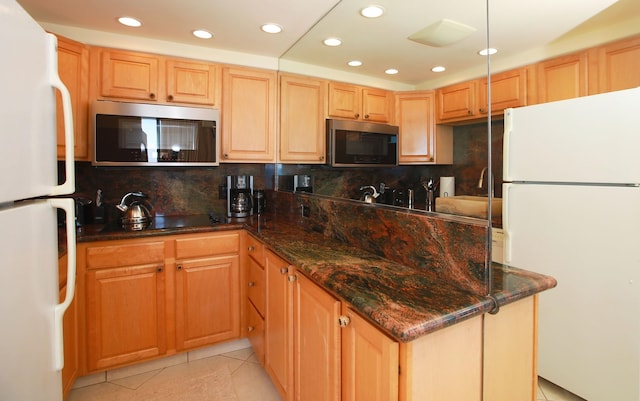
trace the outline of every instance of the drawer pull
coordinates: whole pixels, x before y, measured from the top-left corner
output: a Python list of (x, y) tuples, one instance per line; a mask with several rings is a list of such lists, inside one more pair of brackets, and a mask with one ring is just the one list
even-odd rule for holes
[(181, 265), (177, 265), (177, 270), (182, 270), (183, 266)]
[(163, 271), (163, 267), (161, 266), (157, 268), (157, 272), (159, 273)]
[(248, 287), (250, 287), (250, 288), (255, 286), (255, 283), (253, 282), (248, 282)]
[(252, 326), (248, 326), (248, 329), (247, 327), (248, 332), (252, 332), (256, 329)]
[(251, 245), (248, 247), (248, 251), (250, 252), (253, 252), (255, 249), (253, 245)]
[(350, 323), (350, 319), (348, 316), (342, 315), (343, 316), (339, 316), (338, 320), (339, 326), (343, 328), (348, 326)]
[(283, 275), (288, 273), (288, 267), (281, 267), (280, 269), (280, 273), (283, 274)]

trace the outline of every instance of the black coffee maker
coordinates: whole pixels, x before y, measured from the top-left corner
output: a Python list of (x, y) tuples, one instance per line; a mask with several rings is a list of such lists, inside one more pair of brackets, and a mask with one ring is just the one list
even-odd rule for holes
[(237, 176), (227, 176), (227, 216), (240, 218), (243, 217), (247, 217), (253, 214), (253, 176), (243, 175)]

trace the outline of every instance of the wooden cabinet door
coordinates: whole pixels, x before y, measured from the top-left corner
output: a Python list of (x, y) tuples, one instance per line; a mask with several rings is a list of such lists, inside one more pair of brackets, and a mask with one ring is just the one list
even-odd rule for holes
[(211, 106), (219, 106), (220, 81), (219, 74), (219, 67), (214, 64), (192, 62), (173, 60), (167, 60), (167, 102), (187, 103)]
[(587, 69), (587, 53), (582, 52), (574, 54), (556, 58), (542, 62), (537, 65), (537, 70), (536, 77), (538, 85), (538, 103), (543, 103), (586, 96), (588, 92), (587, 88), (588, 84)]
[(264, 318), (258, 313), (253, 304), (249, 303), (247, 307), (247, 337), (256, 356), (261, 365), (265, 366), (265, 347)]
[(470, 81), (438, 89), (436, 92), (437, 102), (437, 112), (438, 122), (443, 122), (468, 119), (477, 115), (476, 111), (477, 85), (477, 81)]
[(336, 82), (329, 82), (328, 87), (328, 116), (333, 117), (356, 119), (360, 118), (361, 114), (361, 97), (362, 93), (361, 88), (354, 85), (345, 84)]
[(148, 101), (157, 101), (160, 96), (159, 91), (159, 58), (155, 56), (121, 51), (102, 49), (101, 66), (101, 71), (100, 94), (104, 97), (130, 99)]
[(340, 302), (301, 274), (297, 274), (294, 302), (295, 364), (295, 401), (313, 400), (320, 401), (340, 401), (340, 329), (338, 323), (338, 319), (340, 312)]
[(399, 366), (399, 345), (357, 314), (350, 308), (343, 305), (343, 315), (349, 319), (349, 323), (342, 329), (342, 401), (385, 401), (398, 400)]
[(537, 297), (529, 297), (502, 307), (497, 315), (484, 314), (484, 353), (483, 386), (484, 400), (499, 401), (524, 400), (534, 400), (537, 393), (537, 374), (536, 359)]
[[(492, 75), (491, 80), (491, 111), (492, 115), (501, 115), (506, 108), (519, 107), (527, 105), (527, 73), (526, 68), (522, 68)], [(480, 82), (478, 103), (480, 113), (486, 115), (488, 112), (488, 80), (484, 77)]]
[(403, 94), (397, 95), (396, 100), (396, 122), (399, 127), (399, 164), (413, 164), (430, 163), (434, 161), (435, 157), (435, 144), (434, 137), (435, 130), (434, 107), (434, 96), (433, 92), (419, 92), (421, 93)]
[(275, 162), (275, 155), (276, 97), (276, 86), (277, 78), (276, 73), (271, 71), (234, 68), (223, 68), (223, 90), (222, 149), (223, 153), (222, 162)]
[[(68, 395), (79, 372), (78, 347), (78, 336), (77, 295), (76, 295), (64, 315), (63, 320), (63, 336), (64, 358), (64, 366), (62, 370), (62, 377), (63, 399)], [(60, 291), (59, 298), (62, 303), (66, 294), (66, 285)]]
[(381, 89), (363, 88), (362, 91), (362, 119), (366, 121), (385, 123), (390, 122), (392, 118), (393, 102), (393, 95), (389, 92)]
[(293, 305), (292, 284), (289, 277), (292, 273), (289, 264), (271, 252), (267, 251), (266, 256), (267, 260), (266, 269), (266, 285), (267, 289), (266, 296), (265, 335), (265, 368), (284, 401), (291, 401), (294, 395), (293, 388)]
[(120, 365), (162, 355), (166, 350), (165, 295), (165, 276), (163, 263), (148, 264), (91, 270), (86, 273), (87, 298), (86, 315), (88, 332), (87, 339), (88, 347), (87, 354), (89, 371), (103, 370), (109, 367)]
[(322, 80), (295, 76), (281, 75), (280, 80), (280, 122), (279, 161), (284, 163), (289, 162), (315, 164), (325, 162), (326, 135), (325, 116), (326, 82)]
[(224, 340), (238, 338), (240, 334), (240, 321), (239, 306), (240, 302), (239, 279), (239, 256), (220, 256), (198, 259), (176, 260), (176, 348), (180, 350), (211, 344)]
[(636, 37), (631, 39), (617, 42), (596, 48), (598, 72), (598, 89), (597, 93), (601, 93), (633, 88), (640, 86), (640, 37)]
[[(89, 160), (88, 131), (88, 119), (89, 99), (88, 91), (89, 57), (87, 48), (81, 44), (62, 37), (58, 37), (58, 70), (60, 78), (70, 92), (72, 107), (74, 130), (74, 146), (75, 160)], [(58, 158), (64, 158), (65, 152), (64, 121), (60, 94), (56, 92), (57, 151)]]

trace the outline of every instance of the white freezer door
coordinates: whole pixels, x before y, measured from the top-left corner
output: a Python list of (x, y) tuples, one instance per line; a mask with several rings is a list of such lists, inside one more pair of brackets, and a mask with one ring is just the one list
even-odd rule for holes
[[(0, 54), (4, 55), (1, 65), (0, 86), (3, 95), (0, 101), (0, 138), (2, 145), (2, 156), (0, 162), (0, 204), (9, 201), (48, 195), (70, 194), (74, 192), (73, 171), (73, 133), (70, 96), (57, 74), (57, 41), (55, 36), (47, 34), (14, 0), (0, 0)], [(55, 87), (61, 92), (63, 102), (65, 126), (66, 154), (66, 170), (70, 176), (66, 185), (59, 187), (56, 159), (56, 122)]]
[(505, 110), (505, 128), (503, 148), (504, 181), (568, 182), (591, 183), (640, 183), (640, 158), (637, 153), (640, 148), (640, 88), (626, 90), (519, 108)]
[[(62, 401), (61, 369), (63, 365), (62, 332), (62, 316), (74, 296), (75, 278), (75, 236), (72, 198), (30, 202), (13, 208), (0, 210), (0, 253), (2, 260), (0, 267), (0, 319), (2, 327), (0, 331), (0, 400), (16, 400)], [(65, 301), (59, 304), (57, 218), (56, 206), (65, 205), (69, 216), (67, 227), (71, 234), (68, 240), (69, 264), (67, 272), (67, 293)]]
[(558, 282), (557, 287), (539, 294), (539, 375), (590, 401), (640, 401), (640, 251), (640, 187), (613, 187), (503, 184), (503, 204), (504, 252), (505, 264), (553, 276)]

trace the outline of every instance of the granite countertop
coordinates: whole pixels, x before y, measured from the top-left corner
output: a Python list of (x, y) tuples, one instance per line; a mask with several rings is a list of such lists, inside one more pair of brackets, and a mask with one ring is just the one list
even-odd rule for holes
[(232, 221), (226, 220), (220, 224), (188, 226), (132, 232), (105, 230), (101, 227), (86, 227), (77, 234), (77, 242), (133, 238), (161, 235), (240, 229), (244, 228), (265, 243), (267, 247), (298, 268), (300, 272), (352, 307), (359, 313), (396, 340), (406, 342), (474, 316), (493, 311), (496, 303), (500, 306), (532, 295), (555, 286), (557, 282), (551, 277), (496, 263), (492, 264), (492, 296), (479, 296), (428, 274), (328, 238), (318, 233), (306, 231), (290, 221), (279, 221), (271, 216), (255, 216), (247, 219)]

